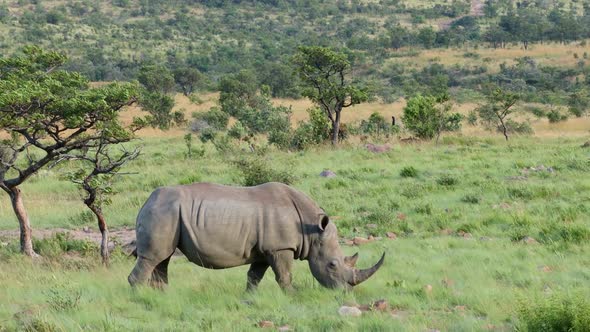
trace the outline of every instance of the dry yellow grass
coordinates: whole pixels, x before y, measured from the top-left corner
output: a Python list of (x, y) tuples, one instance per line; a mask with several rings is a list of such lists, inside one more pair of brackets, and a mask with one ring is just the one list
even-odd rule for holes
[[(559, 137), (563, 136), (582, 137), (590, 135), (590, 117), (571, 118), (566, 121), (555, 123), (550, 123), (545, 119), (530, 119), (536, 137)], [(344, 123), (356, 122), (368, 118), (372, 112), (376, 112), (382, 115), (388, 120), (393, 116), (400, 120), (406, 102), (403, 98), (393, 103), (386, 104), (375, 102), (358, 105), (343, 110), (342, 119)], [(204, 112), (217, 105), (218, 93), (208, 93), (200, 96), (203, 103), (198, 105), (191, 102), (188, 98), (181, 94), (175, 95), (176, 105), (174, 109), (182, 111), (189, 120), (193, 112)], [(306, 110), (314, 106), (308, 99), (295, 100), (291, 99), (273, 99), (274, 105), (290, 106), (293, 112), (292, 121), (294, 126), (300, 121), (307, 120), (308, 116)], [(149, 128), (139, 131), (139, 137), (179, 137), (186, 133), (186, 128), (175, 128), (165, 131)], [(460, 134), (470, 136), (484, 136), (495, 135), (478, 126), (474, 127), (465, 124)], [(454, 104), (453, 111), (466, 115), (478, 105), (474, 103)], [(128, 123), (135, 116), (139, 116), (144, 113), (137, 107), (133, 107), (123, 113), (122, 120)], [(522, 120), (530, 117), (518, 116)]]
[[(579, 42), (568, 44), (562, 44), (554, 43), (530, 45), (528, 50), (524, 50), (521, 45), (512, 45), (504, 49), (480, 48), (467, 47), (458, 49), (433, 49), (421, 51), (417, 56), (397, 58), (390, 59), (391, 62), (400, 62), (407, 66), (421, 68), (426, 65), (433, 62), (437, 62), (446, 66), (461, 65), (477, 66), (482, 65), (486, 65), (492, 73), (499, 70), (499, 65), (505, 62), (509, 64), (513, 64), (515, 58), (528, 56), (534, 59), (540, 64), (548, 66), (569, 67), (574, 67), (582, 59), (584, 53), (590, 54), (590, 41), (587, 41), (586, 46)], [(478, 53), (480, 57), (477, 59), (463, 57), (466, 52)], [(574, 54), (578, 54), (578, 59), (574, 58)]]

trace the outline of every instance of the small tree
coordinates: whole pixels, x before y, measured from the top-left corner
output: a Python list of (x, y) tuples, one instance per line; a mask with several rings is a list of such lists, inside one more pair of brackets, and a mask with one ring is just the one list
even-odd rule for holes
[(332, 144), (337, 146), (341, 119), (341, 112), (344, 108), (359, 104), (368, 100), (369, 96), (367, 89), (362, 88), (355, 84), (347, 77), (351, 71), (351, 64), (345, 54), (337, 52), (325, 47), (309, 47), (303, 46), (298, 48), (298, 52), (293, 58), (293, 62), (305, 87), (302, 92), (302, 95), (310, 99), (322, 109), (331, 122), (332, 128)]
[(204, 76), (198, 69), (186, 66), (175, 69), (173, 74), (175, 82), (181, 89), (184, 95), (188, 96), (193, 93), (194, 89), (204, 80)]
[(463, 117), (458, 113), (451, 113), (452, 106), (447, 95), (443, 95), (438, 97), (430, 96), (423, 96), (419, 94), (408, 100), (407, 104), (404, 108), (403, 113), (402, 120), (406, 128), (407, 128), (418, 137), (424, 139), (432, 139), (436, 137), (437, 144), (442, 132), (449, 131), (456, 131), (460, 129), (460, 123)]
[(9, 196), (16, 216), (19, 222), (21, 251), (30, 256), (36, 256), (32, 245), (30, 221), (24, 205), (20, 186), (40, 170), (59, 159), (65, 154), (97, 147), (97, 140), (102, 137), (101, 133), (107, 131), (114, 136), (124, 132), (118, 119), (119, 112), (136, 100), (137, 90), (136, 85), (115, 83), (97, 88), (90, 88), (88, 80), (77, 73), (58, 69), (67, 61), (65, 56), (56, 52), (46, 52), (35, 46), (30, 46), (23, 49), (23, 54), (0, 59), (0, 129), (12, 136), (12, 140), (4, 142), (0, 175), (0, 186)]
[(502, 132), (507, 142), (509, 138), (510, 127), (513, 127), (514, 121), (508, 122), (508, 116), (514, 112), (514, 106), (518, 101), (520, 97), (516, 94), (502, 89), (496, 86), (487, 96), (487, 103), (478, 107), (476, 110), (483, 124), (489, 129), (497, 128), (501, 132)]
[(93, 213), (97, 217), (98, 226), (102, 236), (100, 250), (103, 264), (109, 266), (108, 235), (108, 227), (103, 212), (103, 207), (111, 203), (110, 197), (115, 193), (112, 187), (113, 179), (119, 174), (120, 168), (130, 161), (138, 157), (139, 153), (139, 149), (128, 151), (124, 149), (118, 155), (112, 154), (109, 148), (111, 145), (129, 141), (133, 136), (121, 135), (114, 137), (102, 132), (103, 136), (97, 140), (95, 149), (84, 151), (80, 154), (76, 155), (66, 155), (61, 158), (72, 160), (80, 160), (82, 163), (77, 171), (71, 173), (67, 176), (73, 183), (77, 184), (82, 192), (83, 202)]
[(151, 126), (163, 129), (168, 129), (173, 125), (180, 125), (185, 123), (184, 114), (178, 111), (173, 112), (174, 102), (173, 96), (175, 84), (174, 78), (169, 70), (162, 66), (149, 65), (141, 68), (138, 76), (138, 80), (144, 88), (141, 92), (139, 102), (143, 109), (150, 114), (148, 121)]

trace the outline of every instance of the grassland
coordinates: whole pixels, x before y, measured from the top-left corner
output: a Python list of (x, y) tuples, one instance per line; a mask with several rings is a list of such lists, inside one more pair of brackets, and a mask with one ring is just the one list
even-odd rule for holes
[[(551, 297), (589, 297), (590, 229), (587, 216), (590, 211), (590, 151), (580, 147), (585, 138), (516, 138), (508, 144), (499, 138), (455, 137), (446, 137), (438, 147), (429, 143), (405, 145), (392, 140), (393, 150), (376, 155), (353, 143), (336, 150), (324, 147), (294, 154), (271, 150), (259, 154), (272, 169), (288, 169), (298, 178), (293, 185), (314, 198), (333, 218), (344, 238), (373, 235), (383, 237), (386, 231), (399, 234), (396, 240), (383, 239), (355, 248), (344, 245), (345, 253), (360, 251), (362, 267), (374, 262), (382, 251), (387, 253), (386, 263), (377, 275), (350, 293), (322, 289), (313, 279), (304, 261), (296, 264), (294, 278), (297, 291), (293, 294), (282, 294), (270, 271), (255, 294), (244, 294), (246, 267), (211, 272), (188, 263), (183, 257), (174, 258), (170, 268), (171, 286), (164, 292), (148, 289), (130, 290), (125, 279), (134, 262), (117, 251), (110, 270), (99, 266), (96, 251), (87, 248), (78, 253), (57, 254), (46, 249), (44, 260), (30, 261), (14, 253), (17, 239), (7, 239), (0, 252), (0, 330), (137, 330), (148, 331), (175, 330), (255, 330), (257, 322), (270, 319), (277, 326), (289, 325), (295, 331), (365, 330), (374, 331), (423, 331), (431, 328), (443, 331), (511, 330), (520, 325), (518, 311)], [(158, 186), (210, 181), (228, 184), (241, 184), (241, 174), (228, 161), (248, 153), (239, 148), (225, 155), (206, 144), (204, 157), (186, 158), (182, 137), (173, 134), (168, 137), (144, 137), (138, 144), (143, 145), (143, 156), (127, 169), (133, 174), (121, 177), (116, 185), (118, 193), (106, 212), (110, 227), (133, 226), (136, 212), (152, 190)], [(35, 228), (63, 227), (68, 228), (95, 227), (93, 220), (83, 216), (84, 209), (73, 186), (59, 179), (60, 169), (55, 168), (34, 178), (22, 189)], [(367, 304), (383, 298), (391, 305), (387, 312), (369, 312), (358, 318), (339, 317), (337, 310), (342, 304)], [(0, 230), (17, 228), (6, 196), (0, 202)], [(317, 176), (324, 168), (336, 172), (337, 178), (325, 179)], [(403, 177), (402, 170), (413, 166), (416, 172), (403, 172), (411, 177)]]

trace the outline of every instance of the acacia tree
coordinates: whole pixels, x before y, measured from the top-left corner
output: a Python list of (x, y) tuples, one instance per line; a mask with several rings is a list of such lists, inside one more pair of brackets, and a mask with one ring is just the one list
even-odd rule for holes
[(293, 59), (294, 63), (301, 79), (305, 86), (302, 92), (302, 95), (309, 98), (322, 109), (331, 122), (332, 130), (332, 144), (337, 146), (341, 119), (341, 111), (345, 108), (367, 101), (369, 97), (367, 90), (351, 82), (350, 78), (348, 77), (351, 72), (351, 64), (345, 54), (334, 51), (328, 48), (312, 46), (313, 47), (301, 46)]
[(32, 245), (30, 221), (23, 200), (20, 186), (40, 170), (60, 159), (62, 155), (86, 149), (97, 148), (102, 135), (107, 131), (113, 136), (125, 134), (118, 119), (119, 112), (136, 100), (137, 90), (135, 85), (115, 83), (96, 88), (90, 88), (88, 80), (78, 73), (58, 69), (66, 62), (66, 56), (57, 52), (46, 52), (35, 46), (24, 47), (22, 54), (0, 59), (0, 130), (9, 134), (12, 140), (3, 142), (2, 164), (0, 174), (0, 187), (9, 195), (13, 209), (20, 225), (20, 243), (22, 253), (31, 256), (36, 256)]
[(113, 136), (103, 132), (102, 137), (97, 140), (97, 147), (92, 150), (80, 151), (82, 153), (69, 155), (64, 155), (62, 159), (71, 160), (77, 160), (82, 162), (79, 169), (67, 175), (72, 182), (78, 185), (82, 193), (83, 202), (92, 212), (97, 218), (98, 226), (102, 236), (100, 250), (103, 264), (109, 266), (109, 258), (108, 243), (109, 239), (108, 227), (103, 212), (103, 207), (111, 203), (110, 197), (114, 194), (112, 186), (113, 180), (116, 176), (120, 175), (120, 169), (130, 161), (136, 159), (139, 155), (139, 149), (137, 148), (131, 151), (122, 148), (119, 154), (112, 153), (109, 147), (113, 145), (129, 141), (133, 137), (130, 135), (121, 135)]
[(514, 112), (514, 106), (518, 101), (520, 97), (516, 94), (502, 89), (496, 86), (487, 97), (487, 103), (478, 107), (476, 111), (483, 123), (488, 129), (492, 129), (495, 127), (498, 131), (502, 132), (507, 142), (509, 138), (509, 132), (512, 126), (513, 127), (518, 124), (508, 119), (508, 116)]
[(187, 66), (176, 68), (173, 73), (176, 84), (181, 88), (184, 95), (188, 96), (193, 93), (195, 87), (199, 85), (203, 81), (205, 77), (198, 69)]

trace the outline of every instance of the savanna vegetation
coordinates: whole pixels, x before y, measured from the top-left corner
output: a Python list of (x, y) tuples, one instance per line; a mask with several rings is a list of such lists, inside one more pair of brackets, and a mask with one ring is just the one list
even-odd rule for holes
[[(590, 211), (589, 73), (590, 3), (583, 1), (350, 1), (166, 1), (150, 0), (76, 1), (10, 0), (0, 3), (0, 186), (4, 191), (0, 207), (0, 331), (141, 330), (251, 330), (274, 324), (274, 328), (309, 331), (353, 330), (444, 331), (590, 331), (589, 271)], [(180, 255), (170, 265), (170, 285), (166, 291), (129, 288), (126, 278), (134, 263), (128, 255), (132, 242), (123, 235), (132, 231), (139, 208), (155, 188), (202, 181), (249, 186), (275, 180), (295, 186), (317, 201), (337, 225), (346, 255), (360, 250), (359, 264), (376, 261), (382, 250), (387, 252), (386, 264), (373, 278), (348, 293), (320, 288), (303, 262), (295, 265), (295, 293), (282, 293), (268, 275), (255, 293), (244, 293), (246, 267), (213, 272), (193, 265)], [(339, 307), (358, 306), (365, 311), (361, 317), (340, 316)], [(89, 242), (96, 224), (101, 234)]]

